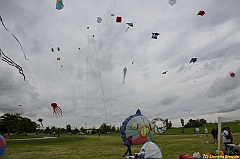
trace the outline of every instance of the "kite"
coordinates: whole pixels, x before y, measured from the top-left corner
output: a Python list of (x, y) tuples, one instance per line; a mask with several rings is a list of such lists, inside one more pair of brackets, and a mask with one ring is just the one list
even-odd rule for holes
[(125, 67), (123, 70), (124, 75), (123, 80), (123, 85), (125, 81), (125, 77), (127, 72), (127, 68)]
[(101, 23), (102, 19), (101, 17), (97, 17), (97, 22), (100, 23)]
[(119, 23), (121, 23), (122, 19), (122, 17), (118, 16), (116, 18), (116, 22)]
[(57, 117), (63, 116), (62, 115), (62, 111), (60, 107), (55, 103), (51, 103), (51, 105), (53, 108), (53, 115)]
[(235, 78), (236, 77), (234, 72), (229, 72), (229, 73), (232, 78)]
[(60, 57), (58, 57), (57, 60), (60, 61)]
[(114, 16), (114, 14), (111, 14), (111, 16)]
[[(60, 47), (57, 47), (57, 50), (60, 51)], [(55, 49), (51, 48), (51, 51), (54, 52), (54, 50)]]
[(0, 21), (1, 21), (3, 26), (6, 30), (12, 34), (15, 39), (19, 44), (23, 53), (26, 60), (28, 60), (22, 46), (20, 42), (14, 34), (5, 27), (7, 26), (4, 25), (2, 17), (0, 15)]
[(56, 9), (59, 10), (63, 9), (64, 7), (63, 2), (62, 4), (62, 0), (57, 0), (56, 3)]
[(126, 30), (125, 29), (126, 33), (129, 28), (129, 26), (133, 27), (133, 23), (126, 23), (128, 26)]
[(197, 58), (191, 58), (190, 63), (189, 61), (189, 65), (192, 61), (194, 64), (197, 60)]
[(152, 33), (152, 37), (153, 39), (157, 39), (157, 36), (161, 34), (158, 33)]
[(197, 16), (200, 15), (202, 16), (205, 15), (205, 11), (200, 10), (197, 15)]
[(41, 123), (43, 129), (44, 129), (43, 122), (42, 124), (43, 119), (39, 118), (37, 121)]
[(19, 104), (19, 107), (22, 107), (22, 104)]
[(19, 71), (19, 73), (23, 75), (24, 79), (25, 82), (25, 76), (23, 72), (22, 67), (17, 64), (4, 54), (0, 48), (0, 58), (5, 62), (12, 66), (16, 67)]
[(132, 64), (134, 64), (134, 61), (132, 61)]
[(151, 141), (154, 133), (153, 129), (152, 131), (150, 120), (146, 117), (142, 115), (140, 109), (138, 109), (135, 114), (132, 115), (125, 119), (120, 128), (120, 132), (122, 140), (124, 141), (127, 137), (132, 136), (132, 144), (142, 144), (148, 141)]
[[(197, 58), (191, 58), (189, 64), (187, 66), (191, 63), (193, 63), (194, 64), (197, 60)], [(191, 67), (190, 65), (189, 69)], [(184, 73), (186, 70), (185, 68), (185, 70)]]
[(176, 5), (176, 0), (169, 0), (169, 3), (172, 7), (175, 3)]
[(166, 120), (165, 122), (163, 119), (162, 119), (158, 117), (154, 118), (151, 122), (151, 126), (154, 128), (155, 132), (155, 133), (160, 134), (164, 133), (165, 130), (166, 132), (167, 126)]
[(165, 74), (169, 71), (166, 71), (161, 74)]

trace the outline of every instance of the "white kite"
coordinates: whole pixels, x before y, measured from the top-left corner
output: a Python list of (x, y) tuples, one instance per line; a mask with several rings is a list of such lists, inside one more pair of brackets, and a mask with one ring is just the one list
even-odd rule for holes
[(169, 0), (169, 3), (172, 7), (175, 3), (176, 5), (176, 0)]
[(123, 70), (124, 75), (123, 80), (123, 85), (125, 81), (125, 77), (127, 72), (127, 68), (125, 67)]

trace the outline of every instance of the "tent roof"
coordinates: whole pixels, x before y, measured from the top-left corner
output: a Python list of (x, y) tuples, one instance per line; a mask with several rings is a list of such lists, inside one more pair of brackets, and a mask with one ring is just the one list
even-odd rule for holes
[(230, 116), (219, 116), (218, 118), (218, 122), (235, 122), (240, 121), (240, 116), (232, 116), (228, 115)]

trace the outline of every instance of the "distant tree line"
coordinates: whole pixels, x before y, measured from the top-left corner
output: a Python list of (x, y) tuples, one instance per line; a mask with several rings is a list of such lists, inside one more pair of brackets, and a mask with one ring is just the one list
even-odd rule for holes
[(77, 127), (73, 129), (72, 128), (70, 124), (66, 125), (66, 128), (59, 128), (55, 126), (49, 127), (47, 127), (43, 130), (40, 125), (35, 122), (30, 120), (30, 119), (25, 117), (21, 117), (19, 113), (14, 114), (10, 113), (6, 113), (0, 117), (0, 133), (4, 134), (7, 133), (21, 134), (30, 133), (34, 133), (38, 134), (39, 133), (45, 133), (47, 134), (51, 132), (56, 132), (60, 131), (62, 133), (69, 133), (73, 134), (84, 133), (88, 133), (95, 134), (99, 132), (103, 134), (105, 133), (114, 132), (120, 132), (120, 128), (115, 126), (116, 125), (108, 125), (105, 123), (101, 124), (99, 128), (98, 129), (93, 126), (92, 128), (88, 129), (81, 127), (79, 130)]
[(202, 118), (202, 119), (195, 120), (191, 119), (189, 120), (187, 124), (184, 125), (184, 128), (190, 128), (204, 126), (202, 125), (207, 124), (207, 121), (206, 120)]
[[(2, 134), (7, 133), (23, 134), (28, 133), (36, 133), (36, 134), (40, 133), (44, 133), (48, 134), (51, 132), (56, 132), (60, 131), (60, 133), (80, 134), (89, 134), (87, 133), (95, 134), (99, 132), (102, 134), (111, 132), (111, 133), (115, 132), (119, 133), (120, 131), (120, 127), (116, 127), (115, 125), (109, 125), (105, 123), (102, 123), (98, 129), (94, 126), (91, 128), (85, 129), (87, 128), (81, 127), (80, 129), (76, 128), (78, 127), (72, 128), (70, 124), (66, 125), (66, 128), (59, 128), (55, 126), (49, 127), (45, 127), (45, 129), (41, 129), (41, 126), (35, 122), (30, 120), (30, 119), (25, 117), (21, 117), (19, 113), (14, 114), (10, 113), (6, 113), (0, 117), (0, 131)], [(172, 122), (167, 119), (165, 119), (165, 121), (167, 128), (168, 129), (172, 127)]]

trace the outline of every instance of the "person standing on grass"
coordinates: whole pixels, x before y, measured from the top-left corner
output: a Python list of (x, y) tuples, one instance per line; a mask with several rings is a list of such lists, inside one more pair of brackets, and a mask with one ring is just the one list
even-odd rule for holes
[(207, 138), (208, 136), (208, 131), (207, 127), (205, 127), (205, 132)]
[(123, 156), (124, 158), (127, 154), (128, 152), (131, 157), (132, 155), (131, 149), (132, 141), (132, 136), (127, 137), (124, 141), (124, 144), (127, 146), (127, 150)]
[(217, 128), (213, 128), (211, 132), (212, 135), (214, 140), (214, 144), (217, 144), (217, 141), (218, 137), (217, 139), (218, 133), (218, 129)]
[(200, 131), (198, 127), (196, 127), (195, 131), (198, 137), (199, 137), (199, 131)]

